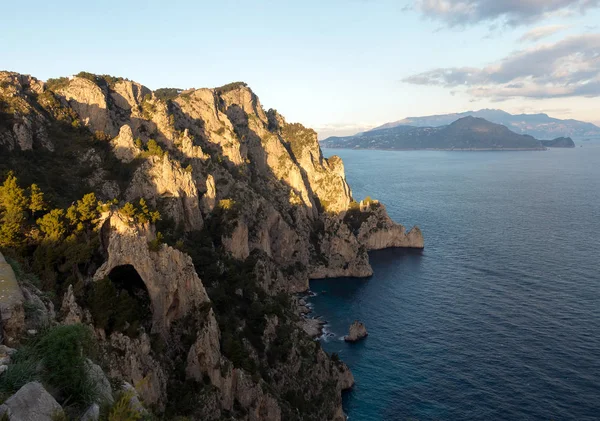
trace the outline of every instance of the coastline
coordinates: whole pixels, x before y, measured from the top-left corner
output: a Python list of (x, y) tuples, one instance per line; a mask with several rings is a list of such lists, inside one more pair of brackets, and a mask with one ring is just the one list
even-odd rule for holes
[(321, 145), (321, 148), (330, 149), (360, 150), (371, 150), (394, 151), (445, 151), (468, 152), (500, 152), (507, 151), (505, 152), (514, 151), (548, 151), (549, 148), (546, 147), (542, 148), (468, 148), (470, 149), (462, 148), (400, 148), (377, 148), (347, 147), (327, 146)]

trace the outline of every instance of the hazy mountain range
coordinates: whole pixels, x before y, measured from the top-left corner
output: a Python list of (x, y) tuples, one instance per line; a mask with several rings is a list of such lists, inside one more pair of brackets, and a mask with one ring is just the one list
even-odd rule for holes
[(380, 128), (352, 136), (342, 137), (330, 137), (320, 142), (323, 147), (338, 148), (369, 149), (389, 149), (404, 150), (427, 149), (452, 150), (543, 150), (547, 147), (575, 147), (574, 141), (569, 137), (560, 137), (553, 140), (539, 140), (530, 135), (519, 134), (512, 131), (503, 125), (493, 123), (481, 118), (465, 116), (447, 125), (435, 127), (419, 127), (408, 125), (402, 125)]
[(539, 139), (553, 139), (559, 137), (569, 137), (579, 140), (585, 140), (600, 139), (600, 127), (591, 123), (570, 119), (564, 120), (553, 118), (545, 114), (522, 114), (514, 115), (498, 109), (485, 109), (477, 111), (418, 117), (410, 117), (394, 122), (390, 122), (370, 130), (374, 131), (402, 126), (429, 127), (436, 127), (448, 125), (463, 117), (470, 116), (482, 118), (494, 123), (503, 125), (516, 133), (530, 135)]

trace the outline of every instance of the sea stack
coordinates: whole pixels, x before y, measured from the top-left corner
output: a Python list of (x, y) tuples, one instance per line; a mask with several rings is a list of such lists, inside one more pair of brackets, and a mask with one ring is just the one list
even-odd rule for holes
[(361, 321), (355, 320), (351, 325), (349, 329), (349, 334), (344, 338), (346, 342), (356, 342), (368, 336), (368, 333), (365, 326)]

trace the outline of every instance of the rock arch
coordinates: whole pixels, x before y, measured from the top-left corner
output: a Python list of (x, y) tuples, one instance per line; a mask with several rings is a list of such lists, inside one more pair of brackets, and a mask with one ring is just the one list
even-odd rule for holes
[(94, 276), (95, 282), (108, 276), (120, 267), (129, 267), (128, 271), (134, 270), (142, 281), (150, 297), (152, 312), (152, 332), (167, 335), (170, 324), (175, 320), (185, 315), (197, 305), (209, 300), (203, 285), (196, 273), (191, 258), (187, 255), (164, 244), (159, 247), (158, 251), (149, 251), (148, 242), (154, 238), (154, 231), (148, 226), (130, 225), (129, 221), (117, 214), (113, 214), (105, 222), (102, 229), (105, 248), (109, 258), (98, 270)]

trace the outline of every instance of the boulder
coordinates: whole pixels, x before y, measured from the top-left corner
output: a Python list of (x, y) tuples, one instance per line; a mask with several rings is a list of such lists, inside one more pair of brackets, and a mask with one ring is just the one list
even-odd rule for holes
[(98, 421), (100, 416), (100, 408), (98, 404), (94, 403), (88, 408), (81, 418), (80, 421)]
[(351, 325), (349, 329), (349, 334), (344, 338), (346, 342), (356, 342), (362, 339), (368, 335), (365, 325), (361, 322), (356, 319)]
[(61, 407), (55, 400), (44, 388), (39, 382), (30, 382), (23, 386), (0, 407), (0, 418), (12, 421), (51, 421), (55, 419), (64, 412)]
[(1, 332), (5, 343), (11, 344), (16, 342), (18, 337), (22, 332), (25, 326), (24, 297), (13, 270), (11, 266), (6, 261), (0, 252), (0, 312)]
[(95, 385), (97, 389), (99, 399), (101, 403), (105, 403), (112, 404), (114, 401), (111, 387), (110, 382), (100, 366), (99, 366), (88, 359), (86, 359), (85, 364), (85, 368), (87, 376)]

